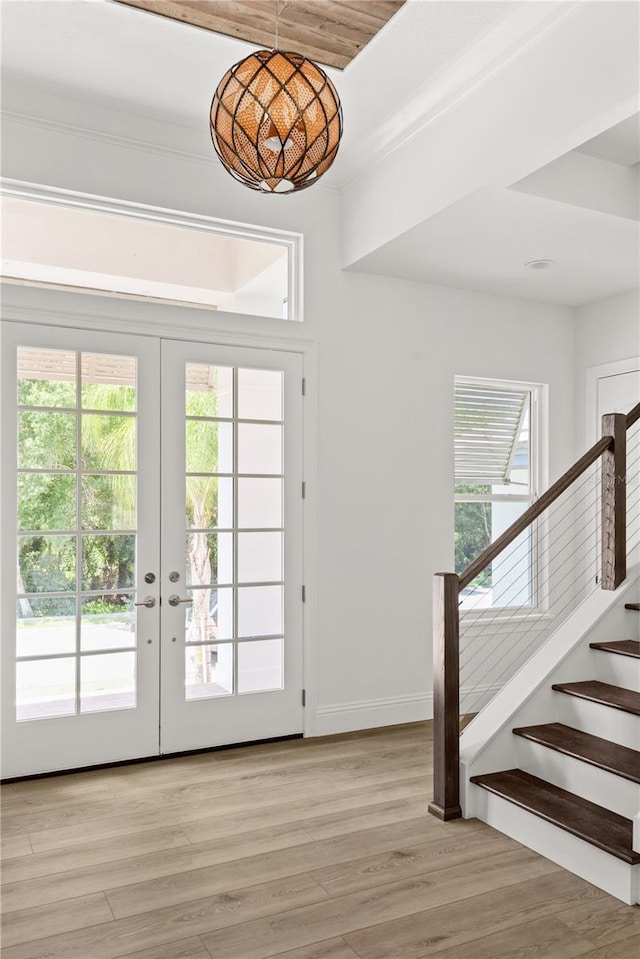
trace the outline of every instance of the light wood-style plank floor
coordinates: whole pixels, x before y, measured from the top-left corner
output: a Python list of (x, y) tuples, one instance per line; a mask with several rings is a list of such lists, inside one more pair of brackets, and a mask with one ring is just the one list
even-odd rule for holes
[(324, 959), (574, 959), (637, 959), (640, 955), (640, 908), (628, 907), (477, 821), (441, 823), (425, 812), (430, 795), (431, 730), (429, 722), (347, 735), (258, 746), (7, 785), (3, 788), (3, 959)]

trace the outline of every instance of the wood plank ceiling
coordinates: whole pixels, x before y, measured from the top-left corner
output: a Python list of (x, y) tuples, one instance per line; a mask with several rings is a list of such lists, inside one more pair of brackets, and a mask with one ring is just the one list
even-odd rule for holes
[(319, 63), (342, 69), (354, 58), (402, 6), (405, 0), (117, 0), (121, 3), (271, 49), (275, 44), (276, 7), (278, 15), (279, 48), (300, 53)]

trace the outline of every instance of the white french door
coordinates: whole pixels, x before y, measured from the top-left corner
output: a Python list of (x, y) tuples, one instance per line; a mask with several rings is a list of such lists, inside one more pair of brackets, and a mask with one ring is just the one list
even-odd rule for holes
[(160, 338), (2, 323), (2, 778), (18, 776), (302, 732), (301, 358), (294, 354), (164, 341)]
[(295, 354), (165, 341), (162, 354), (162, 594), (162, 752), (170, 752), (279, 736), (302, 732), (302, 575), (301, 358)]
[[(7, 777), (119, 760), (156, 753), (158, 736), (159, 626), (157, 584), (145, 585), (144, 573), (157, 571), (159, 547), (159, 342), (152, 339), (3, 323), (2, 335), (2, 532), (2, 741), (2, 776)], [(157, 600), (151, 608), (135, 606), (148, 592)]]

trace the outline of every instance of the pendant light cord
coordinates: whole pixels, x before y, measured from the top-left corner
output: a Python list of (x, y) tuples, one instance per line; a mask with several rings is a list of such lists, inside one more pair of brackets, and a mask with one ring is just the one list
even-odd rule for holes
[(279, 44), (279, 0), (276, 0), (276, 9), (275, 32), (275, 49), (278, 50)]

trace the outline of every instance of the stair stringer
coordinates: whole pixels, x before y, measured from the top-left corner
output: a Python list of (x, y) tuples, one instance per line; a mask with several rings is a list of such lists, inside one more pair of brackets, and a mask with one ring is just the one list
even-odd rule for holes
[[(481, 817), (478, 802), (478, 791), (469, 781), (471, 776), (518, 767), (518, 738), (512, 734), (512, 728), (561, 720), (556, 693), (551, 688), (553, 683), (586, 681), (596, 678), (600, 652), (590, 649), (590, 642), (602, 642), (615, 636), (619, 638), (635, 638), (638, 625), (632, 614), (624, 609), (624, 602), (636, 601), (640, 579), (640, 564), (636, 563), (629, 569), (626, 581), (615, 591), (595, 590), (558, 628), (495, 696), (464, 731), (460, 739), (460, 769), (461, 803), (464, 818)], [(607, 739), (606, 730), (598, 734)]]

